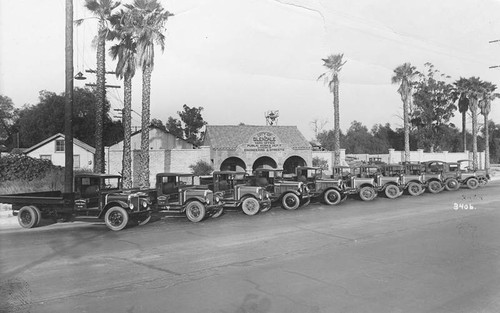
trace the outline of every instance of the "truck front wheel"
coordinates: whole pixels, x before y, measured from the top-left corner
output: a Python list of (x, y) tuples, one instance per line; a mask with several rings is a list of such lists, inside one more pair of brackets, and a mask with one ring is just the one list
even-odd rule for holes
[(340, 194), (337, 190), (333, 189), (332, 189), (325, 191), (323, 199), (326, 204), (331, 205), (337, 205), (341, 200), (342, 199)]
[(359, 194), (360, 198), (364, 201), (369, 201), (373, 200), (376, 196), (377, 195), (373, 187), (367, 186), (360, 188)]
[(400, 196), (400, 191), (398, 187), (394, 185), (387, 185), (385, 189), (385, 193), (386, 197), (390, 199), (394, 199)]
[(429, 181), (428, 190), (429, 192), (435, 194), (439, 193), (442, 189), (442, 184), (440, 182), (436, 181), (431, 181), (430, 183)]
[(244, 199), (241, 205), (243, 212), (247, 215), (253, 216), (254, 215), (258, 213), (260, 208), (259, 209), (259, 204), (258, 200), (252, 197), (247, 197), (249, 198)]
[(287, 210), (293, 210), (297, 209), (300, 205), (300, 201), (299, 197), (296, 194), (290, 193), (286, 194), (285, 194), (282, 199), (282, 207)]
[(201, 202), (197, 201), (192, 201), (187, 204), (186, 209), (186, 215), (188, 219), (192, 222), (198, 222), (202, 221), (205, 217), (206, 213), (205, 207)]
[(38, 222), (38, 215), (37, 213), (32, 206), (24, 206), (19, 210), (18, 215), (18, 221), (20, 225), (24, 228), (31, 228), (36, 227), (36, 226)]
[(479, 186), (479, 181), (475, 178), (470, 178), (466, 183), (468, 188), (473, 190), (478, 188)]
[(129, 218), (129, 216), (125, 209), (122, 208), (122, 207), (116, 206), (115, 207), (111, 207), (106, 213), (104, 218), (106, 226), (110, 229), (114, 231), (118, 231), (124, 229), (126, 226), (128, 222)]
[(459, 189), (460, 187), (460, 185), (457, 179), (453, 178), (451, 178), (445, 182), (445, 189), (449, 191), (455, 191)]

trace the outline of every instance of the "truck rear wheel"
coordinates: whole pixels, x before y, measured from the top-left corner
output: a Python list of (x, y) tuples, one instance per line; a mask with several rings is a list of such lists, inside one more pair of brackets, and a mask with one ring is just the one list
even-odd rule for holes
[(259, 204), (258, 200), (252, 197), (247, 197), (249, 198), (244, 199), (241, 205), (243, 211), (246, 215), (250, 215), (251, 216), (256, 215), (259, 211)]
[(325, 191), (323, 198), (324, 202), (329, 205), (336, 205), (340, 203), (341, 199), (342, 199), (340, 194), (337, 190), (333, 189), (332, 189)]
[(37, 213), (32, 206), (24, 206), (19, 210), (18, 215), (18, 221), (20, 225), (24, 228), (31, 228), (36, 227), (36, 226), (38, 222), (38, 215)]
[(104, 218), (106, 226), (110, 229), (114, 231), (118, 231), (124, 229), (126, 226), (128, 222), (129, 218), (129, 216), (125, 209), (122, 208), (122, 207), (116, 206), (115, 207), (111, 207), (106, 213)]
[(143, 213), (139, 215), (136, 219), (138, 225), (141, 226), (145, 225), (146, 224), (151, 220), (152, 216), (150, 212), (146, 212), (148, 213)]
[(213, 218), (217, 218), (221, 216), (224, 212), (224, 208), (222, 206), (221, 208), (209, 217)]
[(400, 196), (400, 191), (398, 187), (394, 185), (388, 185), (385, 189), (385, 193), (386, 197), (390, 199), (394, 199)]
[(284, 195), (281, 202), (282, 202), (282, 207), (287, 210), (293, 210), (297, 209), (300, 205), (300, 200), (298, 196), (292, 193), (288, 193)]
[(205, 218), (206, 212), (205, 206), (200, 202), (198, 201), (192, 201), (187, 204), (186, 209), (186, 215), (188, 219), (192, 222), (199, 222), (203, 220)]

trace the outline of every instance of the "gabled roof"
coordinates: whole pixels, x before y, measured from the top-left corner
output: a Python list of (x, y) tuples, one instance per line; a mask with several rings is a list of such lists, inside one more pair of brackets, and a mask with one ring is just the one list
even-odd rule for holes
[(282, 143), (286, 144), (295, 149), (312, 149), (311, 145), (305, 138), (296, 126), (268, 126), (246, 125), (207, 125), (204, 145), (208, 145), (212, 147), (212, 149), (235, 149), (238, 145), (249, 142), (251, 136), (258, 132), (267, 131), (274, 133)]
[[(36, 144), (31, 147), (26, 149), (23, 153), (28, 153), (48, 143), (57, 139), (65, 139), (64, 135), (60, 133), (58, 133)], [(95, 154), (95, 148), (92, 147), (81, 141), (76, 138), (73, 138), (73, 144), (79, 146), (84, 149), (94, 154)]]

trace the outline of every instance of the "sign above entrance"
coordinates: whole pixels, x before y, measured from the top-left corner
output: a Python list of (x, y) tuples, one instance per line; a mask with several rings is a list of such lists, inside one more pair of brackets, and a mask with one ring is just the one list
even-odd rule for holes
[(244, 151), (284, 151), (283, 145), (279, 139), (274, 133), (267, 131), (262, 131), (257, 133), (256, 133), (251, 137), (249, 141), (244, 147)]

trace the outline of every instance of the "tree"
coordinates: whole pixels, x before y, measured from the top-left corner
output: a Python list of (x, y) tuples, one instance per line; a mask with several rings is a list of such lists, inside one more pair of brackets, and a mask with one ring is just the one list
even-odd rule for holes
[(416, 130), (419, 146), (432, 152), (436, 149), (440, 150), (446, 143), (447, 137), (443, 136), (447, 127), (454, 127), (454, 124), (449, 124), (449, 120), (454, 116), (453, 112), (457, 109), (453, 102), (454, 89), (452, 84), (446, 82), (442, 79), (451, 78), (437, 71), (431, 63), (426, 63), (427, 74), (419, 73), (419, 79), (414, 86), (415, 91), (413, 95), (414, 104), (413, 109), (410, 115), (410, 120)]
[(191, 143), (198, 146), (202, 144), (204, 133), (200, 130), (207, 124), (204, 120), (201, 114), (203, 107), (190, 107), (185, 104), (183, 106), (183, 111), (178, 111), (177, 113), (181, 119), (179, 120), (170, 116), (166, 124), (166, 128), (170, 133)]
[(419, 73), (415, 70), (417, 69), (409, 63), (405, 63), (399, 66), (394, 70), (394, 74), (391, 79), (393, 84), (400, 84), (398, 89), (398, 93), (400, 93), (403, 104), (404, 135), (405, 158), (405, 162), (410, 162), (410, 153), (409, 114), (408, 112), (411, 105), (413, 78)]
[(191, 164), (189, 167), (194, 175), (198, 176), (203, 175), (208, 175), (212, 174), (213, 170), (213, 166), (205, 161), (201, 160), (200, 160), (195, 163), (196, 164)]
[(461, 78), (455, 82), (456, 93), (467, 97), (469, 104), (469, 109), (471, 113), (472, 121), (472, 139), (473, 161), (473, 168), (477, 170), (478, 164), (478, 159), (477, 134), (478, 130), (477, 123), (477, 119), (479, 103), (481, 101), (495, 90), (496, 86), (488, 82), (483, 82), (480, 78), (476, 77), (471, 77), (469, 78)]
[[(47, 91), (41, 91), (39, 97), (39, 103), (35, 105), (26, 105), (19, 110), (19, 115), (12, 127), (12, 132), (19, 132), (20, 143), (20, 147), (29, 147), (36, 144), (57, 133), (64, 133), (64, 93), (58, 94)], [(95, 108), (96, 96), (94, 92), (87, 88), (75, 88), (73, 104), (74, 110), (73, 123), (73, 136), (86, 143), (92, 146), (95, 146), (95, 135), (96, 115)], [(118, 141), (122, 140), (123, 134), (121, 122), (113, 122), (108, 114), (110, 107), (109, 102), (105, 102), (104, 110), (105, 114), (104, 126), (105, 134), (102, 142), (106, 145), (110, 145)]]
[(151, 121), (151, 126), (153, 126), (159, 128), (159, 129), (167, 131), (166, 127), (161, 120), (154, 118)]
[(94, 166), (94, 172), (99, 173), (105, 173), (104, 150), (103, 140), (104, 116), (104, 107), (106, 99), (105, 80), (105, 42), (109, 32), (108, 21), (111, 16), (111, 12), (120, 5), (120, 2), (116, 2), (112, 0), (86, 0), (84, 5), (98, 20), (99, 27), (98, 28), (96, 56), (97, 63), (96, 74), (96, 88), (95, 88), (97, 96), (96, 109), (95, 145), (96, 152)]
[(166, 130), (175, 136), (181, 138), (183, 138), (183, 130), (181, 121), (172, 117), (169, 117), (165, 126), (166, 126)]
[(118, 59), (115, 71), (118, 78), (123, 79), (124, 83), (124, 101), (123, 118), (124, 138), (123, 147), (122, 168), (123, 184), (124, 188), (132, 188), (132, 175), (131, 136), (132, 88), (132, 79), (135, 75), (136, 67), (136, 43), (133, 38), (130, 25), (131, 18), (128, 11), (121, 10), (120, 12), (111, 16), (110, 21), (113, 27), (110, 33), (110, 39), (118, 39), (119, 43), (110, 48), (110, 54), (114, 60)]
[(164, 9), (160, 3), (156, 0), (134, 0), (132, 5), (127, 4), (125, 7), (130, 10), (132, 32), (137, 45), (137, 50), (138, 62), (142, 70), (142, 99), (141, 142), (140, 162), (142, 170), (139, 180), (139, 187), (149, 187), (149, 141), (150, 109), (151, 77), (154, 66), (154, 51), (155, 45), (159, 45), (163, 53), (165, 46), (165, 37), (163, 33), (165, 30), (165, 24), (168, 18), (173, 15)]
[[(334, 151), (335, 147), (335, 135), (334, 130), (330, 130), (326, 131), (326, 130), (321, 132), (317, 135), (316, 140), (320, 143), (321, 147), (329, 151)], [(340, 141), (345, 142), (345, 135), (344, 135), (341, 130), (339, 136), (340, 137)]]
[(331, 54), (326, 59), (322, 59), (324, 62), (323, 66), (327, 68), (327, 72), (325, 72), (318, 77), (318, 80), (323, 79), (328, 86), (330, 91), (333, 95), (334, 113), (334, 165), (340, 165), (340, 123), (339, 100), (339, 82), (338, 75), (346, 61), (343, 61), (343, 54)]
[(313, 167), (318, 167), (324, 170), (329, 170), (328, 161), (322, 158), (318, 157), (313, 157), (312, 162)]
[(357, 121), (352, 121), (351, 125), (346, 134), (345, 146), (346, 148), (346, 153), (356, 154), (369, 153), (371, 152), (371, 145), (373, 141), (373, 137), (368, 131), (367, 127), (361, 123)]
[(328, 122), (326, 119), (322, 119), (314, 118), (310, 123), (312, 131), (313, 129), (314, 134), (314, 138), (317, 138), (318, 134), (323, 131), (323, 129)]
[(201, 145), (203, 134), (200, 130), (207, 124), (201, 115), (201, 111), (203, 110), (203, 107), (199, 107), (197, 108), (193, 107), (191, 108), (185, 104), (183, 106), (183, 111), (179, 111), (177, 112), (181, 119), (184, 125), (184, 138), (189, 142), (195, 145)]
[(16, 112), (14, 108), (14, 105), (12, 101), (8, 96), (0, 95), (0, 142), (5, 142), (11, 137), (11, 133), (10, 129)]
[(484, 82), (484, 92), (482, 98), (482, 100), (478, 103), (481, 113), (484, 117), (484, 124), (485, 146), (485, 168), (489, 170), (490, 164), (490, 152), (488, 119), (489, 114), (491, 110), (491, 102), (498, 97), (500, 97), (500, 95), (493, 92), (496, 90), (496, 85), (489, 82)]

